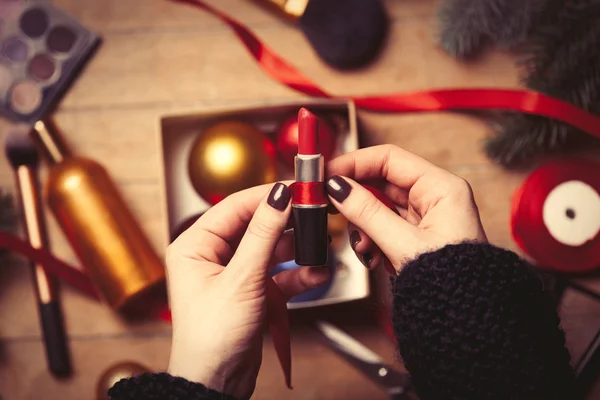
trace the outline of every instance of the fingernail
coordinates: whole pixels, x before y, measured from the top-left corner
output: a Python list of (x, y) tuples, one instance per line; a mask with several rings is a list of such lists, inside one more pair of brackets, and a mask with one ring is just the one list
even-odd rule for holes
[(366, 252), (368, 253), (364, 253), (362, 257), (362, 261), (364, 265), (367, 269), (370, 269), (370, 262), (372, 261), (373, 257), (370, 253)]
[(350, 193), (352, 188), (345, 179), (339, 176), (335, 176), (330, 178), (327, 182), (326, 189), (329, 195), (337, 201), (341, 203), (348, 197)]
[(274, 186), (271, 190), (267, 202), (270, 206), (277, 210), (282, 211), (286, 209), (291, 197), (290, 190), (285, 184), (278, 182)]
[(359, 232), (355, 230), (351, 233), (350, 237), (350, 241), (352, 249), (355, 250), (356, 246), (361, 242), (361, 238)]

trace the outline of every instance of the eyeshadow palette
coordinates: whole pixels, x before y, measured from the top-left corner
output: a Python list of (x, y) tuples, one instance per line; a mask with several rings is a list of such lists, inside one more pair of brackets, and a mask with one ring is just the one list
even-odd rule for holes
[(18, 0), (0, 0), (0, 114), (13, 121), (31, 124), (45, 116), (53, 107), (89, 57), (100, 41), (99, 36), (84, 27), (73, 18), (52, 6), (49, 2)]

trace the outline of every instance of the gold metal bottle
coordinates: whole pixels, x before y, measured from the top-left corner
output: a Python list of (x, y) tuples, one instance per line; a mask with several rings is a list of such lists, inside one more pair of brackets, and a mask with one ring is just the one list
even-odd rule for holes
[(62, 140), (56, 126), (50, 121), (38, 121), (35, 125), (32, 134), (42, 146), (51, 162), (50, 172), (44, 188), (44, 196), (50, 208), (80, 260), (84, 265), (107, 303), (116, 310), (122, 310), (139, 295), (163, 283), (165, 278), (165, 268), (119, 193), (115, 185), (105, 169), (95, 161), (81, 157), (73, 156)]

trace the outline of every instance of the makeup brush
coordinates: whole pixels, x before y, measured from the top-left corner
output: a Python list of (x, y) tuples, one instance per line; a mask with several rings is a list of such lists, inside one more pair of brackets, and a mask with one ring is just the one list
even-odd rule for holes
[[(26, 231), (30, 244), (36, 248), (48, 247), (41, 201), (37, 178), (37, 169), (39, 161), (37, 150), (34, 143), (26, 133), (15, 131), (9, 132), (5, 140), (5, 149), (7, 157), (15, 172), (17, 185), (20, 197)], [(71, 373), (70, 359), (61, 310), (56, 291), (56, 282), (46, 274), (42, 266), (34, 264), (32, 268), (39, 314), (41, 324), (49, 370), (57, 377), (64, 377)]]
[(302, 31), (320, 58), (332, 67), (339, 69), (351, 69), (365, 66), (375, 58), (383, 46), (388, 30), (388, 20), (386, 12), (380, 0), (253, 0), (297, 25)]

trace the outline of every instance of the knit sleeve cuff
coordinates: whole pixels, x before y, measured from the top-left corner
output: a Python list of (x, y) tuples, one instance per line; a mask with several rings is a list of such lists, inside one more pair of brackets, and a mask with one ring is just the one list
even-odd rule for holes
[(420, 397), (424, 399), (497, 399), (517, 398), (522, 399), (568, 399), (575, 381), (554, 298), (545, 289), (543, 280), (534, 267), (513, 252), (484, 243), (463, 243), (448, 246), (422, 255), (407, 264), (393, 281), (393, 324), (401, 356)]
[(192, 382), (180, 377), (175, 377), (165, 373), (145, 373), (145, 374), (127, 379), (123, 379), (118, 382), (108, 391), (108, 395), (111, 400), (236, 400), (233, 396), (227, 395), (210, 389), (199, 383)]

